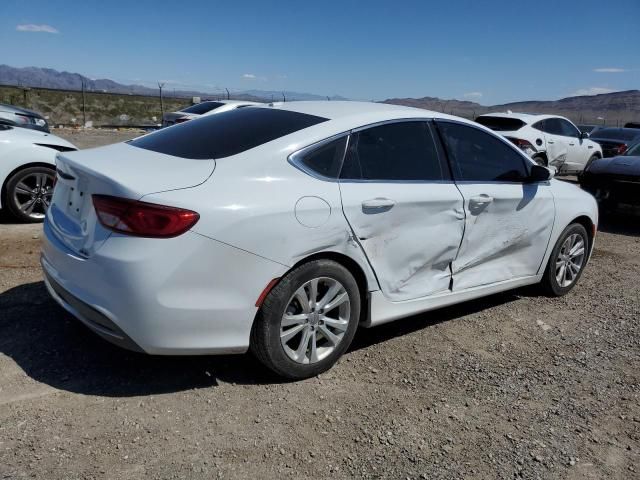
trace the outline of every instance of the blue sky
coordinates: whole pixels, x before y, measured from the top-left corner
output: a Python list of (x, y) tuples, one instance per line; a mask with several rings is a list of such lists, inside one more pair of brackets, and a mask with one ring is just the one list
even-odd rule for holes
[(94, 78), (109, 78), (122, 82), (154, 85), (157, 80), (165, 81), (167, 88), (194, 87), (211, 91), (225, 87), (232, 89), (290, 90), (328, 95), (337, 94), (356, 99), (432, 96), (474, 100), (486, 105), (526, 99), (557, 99), (565, 96), (640, 88), (640, 27), (640, 0), (538, 0), (526, 2), (510, 0), (370, 1), (255, 2), (238, 0), (223, 2), (200, 0), (169, 2), (158, 0), (100, 1), (0, 0), (0, 62), (13, 66), (41, 66), (81, 73)]

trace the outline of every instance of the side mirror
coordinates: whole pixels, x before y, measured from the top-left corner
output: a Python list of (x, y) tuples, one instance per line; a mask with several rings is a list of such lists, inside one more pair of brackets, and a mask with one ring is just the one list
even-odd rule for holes
[(550, 180), (554, 176), (555, 172), (550, 169), (540, 165), (533, 165), (531, 169), (529, 177), (529, 181), (533, 183), (537, 182), (541, 182)]
[(590, 136), (591, 135), (587, 132), (581, 132), (580, 135), (580, 139), (588, 139)]

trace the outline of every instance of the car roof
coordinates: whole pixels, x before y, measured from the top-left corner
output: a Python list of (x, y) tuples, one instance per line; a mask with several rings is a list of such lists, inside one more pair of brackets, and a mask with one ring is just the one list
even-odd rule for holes
[(293, 102), (280, 102), (272, 103), (260, 108), (274, 108), (326, 118), (341, 123), (352, 123), (356, 125), (364, 125), (389, 120), (409, 118), (426, 118), (453, 119), (469, 123), (473, 123), (468, 120), (441, 113), (418, 108), (383, 103), (350, 101), (295, 101)]
[(497, 117), (512, 118), (520, 120), (528, 124), (534, 123), (538, 121), (550, 118), (557, 118), (566, 119), (566, 118), (558, 115), (544, 114), (521, 113), (517, 112), (493, 112), (480, 115), (480, 116), (485, 117)]

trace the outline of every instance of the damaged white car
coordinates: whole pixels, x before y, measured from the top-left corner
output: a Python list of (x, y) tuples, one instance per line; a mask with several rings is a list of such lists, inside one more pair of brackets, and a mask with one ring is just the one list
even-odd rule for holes
[(566, 118), (554, 115), (540, 115), (506, 112), (508, 113), (494, 113), (482, 115), (476, 118), (477, 122), (499, 133), (513, 143), (540, 165), (553, 167), (561, 174), (581, 174), (587, 165), (596, 160), (603, 157), (602, 147), (596, 142), (589, 140), (589, 133), (582, 132)]
[(549, 169), (535, 164), (514, 145), (485, 128), (467, 120), (418, 109), (374, 103), (342, 102), (294, 102), (238, 109), (196, 120), (124, 143), (58, 156), (58, 181), (44, 227), (45, 235), (41, 260), (49, 293), (64, 307), (96, 333), (120, 346), (153, 354), (211, 354), (253, 352), (268, 368), (289, 379), (305, 378), (329, 369), (347, 349), (358, 326), (370, 327), (411, 315), (521, 286), (540, 283), (552, 295), (563, 295), (574, 287), (586, 265), (594, 243), (598, 210), (594, 198), (571, 184), (552, 180)]

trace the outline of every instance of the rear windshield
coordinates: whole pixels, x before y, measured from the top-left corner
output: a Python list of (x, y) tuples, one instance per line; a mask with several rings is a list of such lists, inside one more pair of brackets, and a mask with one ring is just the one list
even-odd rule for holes
[(633, 129), (607, 128), (603, 128), (596, 131), (593, 136), (600, 139), (624, 140), (625, 141), (632, 140), (640, 135), (640, 131)]
[(475, 121), (480, 124), (485, 126), (495, 131), (514, 131), (518, 130), (524, 126), (526, 123), (518, 119), (506, 117), (486, 116), (478, 116)]
[(281, 137), (328, 120), (325, 118), (284, 110), (265, 108), (247, 107), (204, 117), (170, 127), (130, 141), (130, 145), (140, 148), (178, 157), (193, 159), (211, 159), (222, 158), (238, 154)]
[(181, 112), (196, 114), (203, 114), (218, 108), (225, 104), (218, 102), (203, 102), (181, 110)]

